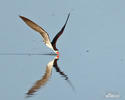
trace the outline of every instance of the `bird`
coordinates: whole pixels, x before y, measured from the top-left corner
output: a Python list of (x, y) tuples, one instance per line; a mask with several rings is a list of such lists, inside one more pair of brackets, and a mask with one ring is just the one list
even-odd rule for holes
[(27, 18), (23, 16), (19, 16), (28, 26), (37, 32), (39, 32), (42, 37), (43, 37), (43, 41), (47, 47), (48, 47), (54, 51), (58, 56), (59, 54), (59, 52), (57, 48), (56, 47), (56, 43), (58, 39), (62, 34), (64, 31), (66, 25), (68, 21), (70, 14), (70, 12), (68, 15), (65, 23), (61, 29), (55, 36), (52, 41), (51, 43), (50, 39), (49, 34), (41, 27), (34, 22)]

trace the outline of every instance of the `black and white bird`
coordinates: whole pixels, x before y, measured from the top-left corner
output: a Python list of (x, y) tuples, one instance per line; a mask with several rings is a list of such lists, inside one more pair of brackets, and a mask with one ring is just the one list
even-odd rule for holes
[(27, 18), (23, 16), (19, 16), (27, 25), (36, 31), (40, 33), (40, 34), (43, 38), (43, 40), (46, 46), (50, 48), (58, 55), (59, 55), (59, 52), (57, 48), (56, 47), (56, 43), (59, 37), (60, 37), (64, 30), (70, 15), (70, 13), (69, 13), (65, 23), (61, 30), (59, 31), (53, 39), (51, 43), (50, 38), (47, 32), (41, 27), (32, 21)]

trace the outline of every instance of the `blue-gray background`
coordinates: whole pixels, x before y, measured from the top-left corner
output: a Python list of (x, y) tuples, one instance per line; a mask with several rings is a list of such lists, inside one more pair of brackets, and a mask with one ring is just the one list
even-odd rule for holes
[[(60, 58), (58, 64), (63, 71), (68, 75), (74, 86), (76, 90), (75, 94), (71, 88), (63, 78), (53, 69), (51, 78), (45, 86), (40, 90), (34, 96), (28, 99), (35, 100), (41, 100), (39, 99), (48, 100), (103, 100), (106, 93), (110, 92), (119, 94), (121, 100), (125, 99), (125, 86), (124, 88), (125, 80), (125, 20), (125, 0), (0, 0), (0, 53), (48, 53), (52, 51), (45, 46), (41, 37), (41, 36), (27, 26), (18, 16), (22, 15), (34, 21), (45, 29), (49, 33), (51, 40), (63, 25), (69, 12), (71, 13), (71, 15), (67, 25), (64, 33), (58, 41), (57, 46), (60, 52)], [(55, 57), (51, 56), (33, 56), (15, 55), (11, 56), (5, 55), (0, 55), (0, 100), (21, 100), (26, 99), (25, 94), (30, 87), (34, 84), (36, 80), (39, 80), (44, 73), (47, 63)]]

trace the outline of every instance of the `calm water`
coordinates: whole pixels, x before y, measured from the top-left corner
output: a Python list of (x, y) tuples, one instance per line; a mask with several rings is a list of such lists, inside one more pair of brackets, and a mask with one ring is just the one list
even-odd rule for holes
[[(70, 0), (54, 1), (47, 1), (38, 0), (37, 2), (34, 0), (23, 0), (19, 1), (15, 0), (11, 1), (3, 0), (5, 1), (0, 1), (0, 9), (1, 13), (0, 20), (0, 77), (0, 100), (24, 100), (28, 99), (33, 100), (48, 100), (52, 99), (57, 100), (99, 100), (114, 99), (121, 100), (125, 99), (125, 86), (124, 88), (125, 80), (125, 17), (125, 5), (124, 7), (125, 1), (117, 0), (95, 0), (97, 1), (89, 0), (80, 0), (74, 1)], [(28, 27), (22, 21), (17, 15), (22, 15), (27, 17), (34, 21), (44, 28), (49, 34), (51, 39), (53, 38), (56, 33), (60, 30), (64, 23), (69, 12), (72, 12), (68, 22), (65, 30), (62, 36), (57, 42), (57, 46), (60, 52), (60, 56), (57, 62), (58, 66), (56, 66), (56, 60), (54, 55), (41, 55), (44, 54), (51, 53), (52, 51), (46, 47), (42, 41), (41, 36), (37, 33)], [(55, 66), (46, 66), (51, 63)]]
[[(52, 98), (64, 100), (65, 99), (72, 99), (74, 100), (79, 98), (88, 99), (106, 99), (105, 97), (106, 93), (110, 92), (122, 96), (123, 99), (124, 95), (124, 87), (123, 89), (124, 80), (123, 75), (124, 77), (124, 59), (122, 58), (117, 59), (118, 55), (115, 59), (111, 57), (115, 54), (109, 53), (107, 55), (103, 55), (103, 53), (99, 52), (95, 52), (91, 50), (87, 52), (83, 50), (83, 54), (78, 53), (71, 55), (73, 54), (67, 53), (65, 54), (61, 54), (59, 60), (57, 60), (57, 63), (59, 68), (64, 75), (60, 74), (55, 67), (47, 66), (48, 63), (52, 63), (52, 61), (54, 61), (55, 56), (39, 55), (6, 55), (1, 55), (1, 60), (0, 67), (1, 65), (2, 69), (0, 72), (1, 84), (0, 89), (1, 87), (1, 98), (3, 98), (6, 100), (9, 98), (13, 99), (17, 99), (21, 100), (26, 99), (41, 99), (43, 98), (47, 100)], [(27, 94), (29, 90), (29, 94), (34, 94), (32, 95), (27, 96)], [(98, 56), (95, 55), (98, 54)], [(41, 84), (41, 89), (40, 87)]]

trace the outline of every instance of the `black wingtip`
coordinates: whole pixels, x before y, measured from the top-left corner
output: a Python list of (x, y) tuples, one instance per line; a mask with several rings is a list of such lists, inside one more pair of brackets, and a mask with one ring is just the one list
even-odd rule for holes
[(62, 31), (63, 32), (67, 23), (70, 16), (70, 12), (69, 12), (65, 23), (60, 32)]
[(64, 26), (65, 27), (67, 23), (70, 16), (70, 12), (69, 12)]
[(23, 18), (23, 16), (19, 15), (17, 15), (21, 18)]
[(25, 18), (25, 17), (20, 15), (19, 16), (23, 21)]
[(28, 20), (26, 17), (19, 15), (19, 16), (23, 21)]
[(70, 15), (70, 11), (68, 14), (68, 18)]

